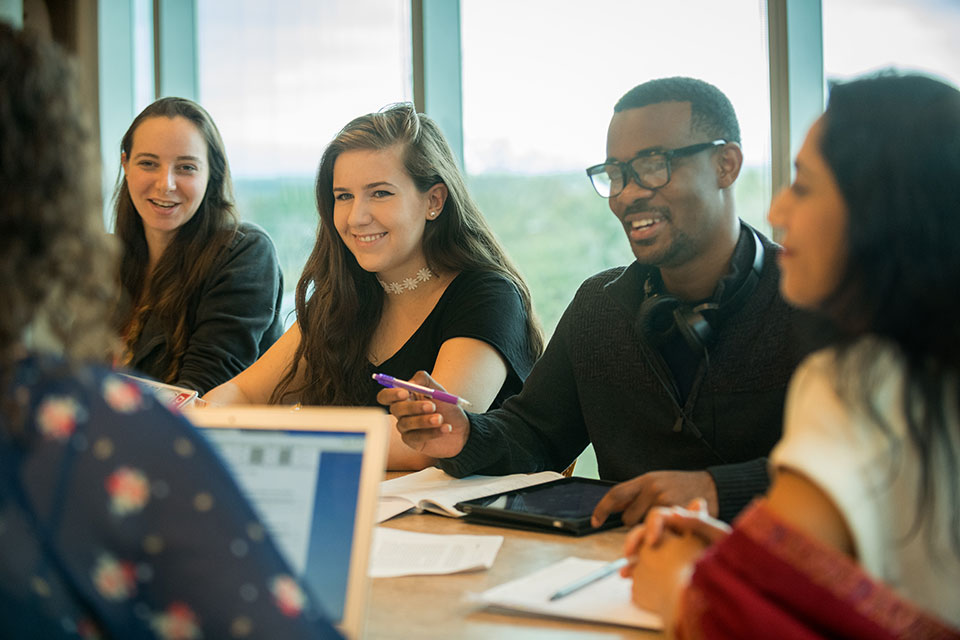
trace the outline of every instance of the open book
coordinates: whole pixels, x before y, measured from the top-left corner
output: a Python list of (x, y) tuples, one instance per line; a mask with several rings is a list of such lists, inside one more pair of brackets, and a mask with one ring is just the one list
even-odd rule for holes
[(123, 374), (124, 376), (137, 382), (141, 385), (150, 389), (156, 397), (170, 408), (183, 409), (195, 401), (199, 395), (197, 391), (190, 389), (167, 384), (150, 379)]
[(412, 508), (420, 512), (427, 511), (451, 517), (463, 517), (464, 513), (454, 508), (455, 503), (563, 478), (561, 474), (551, 471), (528, 474), (515, 474), (504, 476), (470, 476), (460, 479), (454, 478), (437, 468), (431, 467), (415, 473), (381, 482), (379, 511), (377, 521), (381, 522)]

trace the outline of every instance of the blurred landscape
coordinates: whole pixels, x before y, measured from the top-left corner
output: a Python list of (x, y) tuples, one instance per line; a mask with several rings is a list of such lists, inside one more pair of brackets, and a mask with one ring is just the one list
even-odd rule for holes
[[(608, 267), (628, 264), (633, 257), (623, 231), (604, 199), (597, 196), (583, 172), (539, 175), (485, 174), (467, 176), (469, 188), (507, 252), (524, 276), (531, 290), (536, 310), (547, 333), (551, 334), (563, 311), (584, 279)], [(314, 242), (318, 217), (315, 209), (312, 177), (283, 177), (266, 179), (236, 179), (235, 186), (241, 218), (258, 223), (269, 232), (278, 250), (289, 301)], [(763, 229), (768, 197), (761, 168), (746, 168), (738, 181), (736, 194), (740, 216)]]

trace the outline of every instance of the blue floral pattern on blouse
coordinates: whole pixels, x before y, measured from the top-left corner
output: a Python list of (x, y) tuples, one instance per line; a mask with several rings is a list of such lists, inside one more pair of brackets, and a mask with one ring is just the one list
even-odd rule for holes
[(147, 390), (112, 371), (31, 356), (2, 378), (7, 384), (0, 410), (0, 638), (157, 638), (165, 640), (212, 638), (340, 638), (288, 566), (222, 463), (204, 439), (184, 418), (171, 412)]

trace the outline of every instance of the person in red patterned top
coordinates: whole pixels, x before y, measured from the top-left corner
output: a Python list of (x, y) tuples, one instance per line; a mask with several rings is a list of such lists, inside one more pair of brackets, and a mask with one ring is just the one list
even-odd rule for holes
[(0, 23), (0, 287), (5, 308), (0, 316), (0, 638), (339, 638), (318, 603), (302, 587), (218, 457), (190, 424), (137, 384), (91, 361), (104, 361), (112, 349), (108, 313), (115, 296), (116, 250), (102, 229), (89, 131), (70, 64), (56, 47)]

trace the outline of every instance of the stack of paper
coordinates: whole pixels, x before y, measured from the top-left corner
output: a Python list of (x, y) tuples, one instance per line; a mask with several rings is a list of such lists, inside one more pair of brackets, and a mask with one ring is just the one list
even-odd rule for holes
[(542, 483), (562, 478), (561, 474), (551, 471), (547, 471), (534, 474), (516, 474), (505, 476), (470, 476), (460, 479), (455, 478), (436, 468), (432, 467), (381, 483), (380, 500), (377, 522), (381, 522), (412, 508), (420, 512), (425, 511), (453, 517), (461, 517), (466, 515), (453, 507), (456, 503)]
[(487, 604), (513, 610), (549, 616), (657, 630), (662, 629), (662, 622), (658, 615), (638, 608), (631, 601), (631, 580), (622, 577), (616, 572), (560, 599), (551, 601), (550, 596), (561, 588), (604, 566), (606, 562), (569, 557), (561, 561), (529, 575), (493, 588), (481, 594), (480, 599)]

